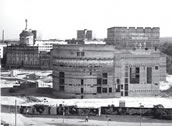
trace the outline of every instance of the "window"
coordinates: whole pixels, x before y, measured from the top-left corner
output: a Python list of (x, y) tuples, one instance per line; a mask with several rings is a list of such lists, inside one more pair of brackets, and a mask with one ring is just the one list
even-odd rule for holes
[(101, 87), (97, 87), (97, 93), (101, 93)]
[(120, 82), (120, 79), (117, 79), (117, 83), (119, 86)]
[(59, 76), (60, 78), (64, 78), (64, 72), (59, 72)]
[(77, 56), (80, 56), (80, 52), (77, 52)]
[(81, 89), (81, 93), (83, 93), (84, 92), (82, 87)]
[(103, 79), (103, 84), (106, 85), (107, 83), (107, 79)]
[(125, 96), (128, 96), (128, 91), (125, 91)]
[(107, 76), (107, 73), (103, 73), (103, 78), (107, 78), (108, 74)]
[(85, 56), (85, 53), (83, 52), (81, 52), (81, 56)]
[(64, 91), (64, 86), (60, 86), (59, 90), (62, 91)]
[(121, 85), (121, 89), (123, 89), (123, 85)]
[(102, 83), (102, 79), (101, 78), (97, 78), (97, 85), (101, 85)]
[(59, 79), (59, 83), (62, 84), (64, 84), (64, 79)]
[(113, 92), (112, 91), (112, 88), (109, 88), (109, 93)]
[(155, 70), (158, 70), (158, 66), (155, 66)]
[(123, 92), (121, 92), (121, 96), (123, 96)]
[(82, 78), (81, 80), (81, 85), (85, 84), (84, 83), (84, 80)]
[(130, 83), (133, 84), (138, 84), (140, 81), (140, 68), (138, 67), (131, 67), (130, 70)]
[(148, 84), (152, 83), (152, 67), (147, 67), (147, 82)]
[(107, 93), (107, 88), (103, 88), (102, 91), (103, 93)]
[(128, 90), (128, 84), (125, 84), (125, 90)]
[(128, 84), (128, 78), (125, 78), (125, 84)]

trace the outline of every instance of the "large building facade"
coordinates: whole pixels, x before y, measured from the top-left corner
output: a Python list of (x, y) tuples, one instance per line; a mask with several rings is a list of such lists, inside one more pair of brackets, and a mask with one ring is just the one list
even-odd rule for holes
[(7, 46), (6, 57), (6, 67), (9, 68), (39, 68), (39, 60), (38, 47), (32, 46), (24, 46), (18, 45), (20, 46)]
[(147, 48), (154, 47), (158, 47), (159, 43), (160, 32), (160, 28), (158, 27), (152, 27), (154, 28), (148, 27), (144, 27), (146, 28), (140, 27), (128, 27), (130, 28), (124, 27), (112, 27), (107, 29), (107, 44), (112, 44), (118, 46), (133, 48), (134, 47), (142, 47)]
[(148, 49), (124, 50), (120, 50), (116, 49), (114, 45), (54, 45), (52, 54), (53, 58), (53, 88), (62, 93), (64, 97), (77, 98), (93, 98), (97, 97), (104, 98), (112, 97), (129, 96), (154, 96), (159, 94), (159, 82), (165, 80), (166, 70), (166, 57), (157, 50)]

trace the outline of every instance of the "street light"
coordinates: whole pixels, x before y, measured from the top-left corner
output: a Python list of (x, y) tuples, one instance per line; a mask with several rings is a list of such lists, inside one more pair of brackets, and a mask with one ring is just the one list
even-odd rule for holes
[(141, 108), (145, 107), (140, 103), (139, 102), (140, 106), (140, 126), (141, 126), (142, 122), (142, 113)]
[(15, 100), (15, 126), (17, 126), (17, 100)]
[(63, 104), (63, 124), (64, 122), (64, 114), (65, 116), (64, 107), (64, 100), (62, 106)]

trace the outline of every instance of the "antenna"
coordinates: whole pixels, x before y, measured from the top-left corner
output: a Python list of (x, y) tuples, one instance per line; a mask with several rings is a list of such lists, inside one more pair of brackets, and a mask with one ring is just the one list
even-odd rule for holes
[(27, 22), (28, 22), (26, 18), (25, 21), (26, 25), (25, 30), (27, 30)]

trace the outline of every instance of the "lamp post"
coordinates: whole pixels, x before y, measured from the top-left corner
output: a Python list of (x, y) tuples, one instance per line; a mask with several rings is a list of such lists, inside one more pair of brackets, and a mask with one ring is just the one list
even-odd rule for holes
[(145, 107), (140, 103), (140, 126), (142, 125), (142, 112), (141, 108)]
[(15, 100), (15, 126), (17, 126), (17, 100)]
[(65, 116), (64, 107), (64, 100), (62, 106), (63, 104), (63, 124), (64, 122), (64, 114)]

